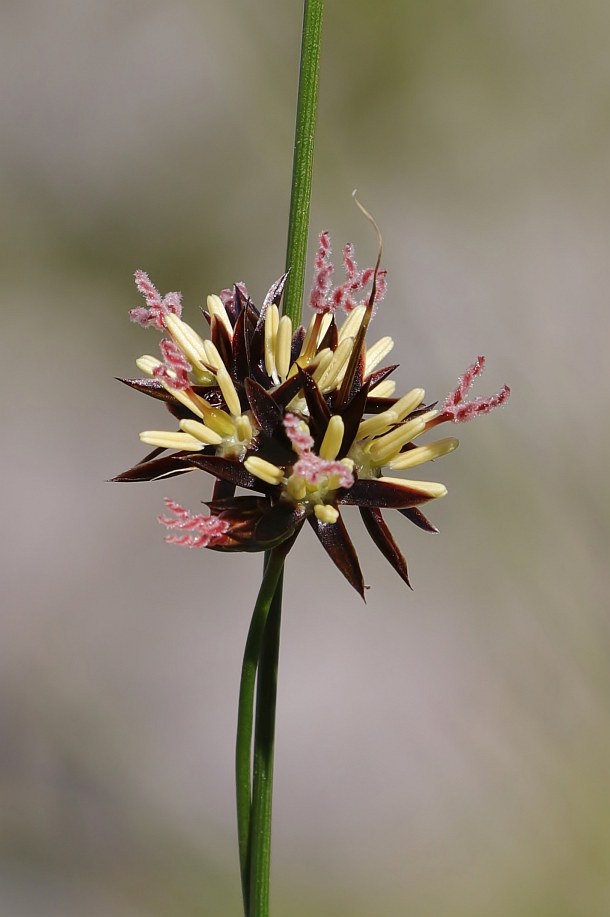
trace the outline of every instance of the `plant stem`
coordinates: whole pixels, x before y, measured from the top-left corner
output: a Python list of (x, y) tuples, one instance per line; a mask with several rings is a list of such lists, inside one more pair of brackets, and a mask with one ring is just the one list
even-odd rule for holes
[(252, 917), (266, 917), (269, 913), (269, 888), (271, 845), (273, 775), (276, 704), (282, 601), (282, 575), (280, 575), (265, 627), (262, 650), (259, 661), (256, 706), (256, 724), (254, 744), (254, 760), (251, 823), (250, 904)]
[(318, 97), (320, 52), (323, 9), (323, 0), (305, 0), (304, 8), (299, 84), (296, 120), (288, 236), (286, 260), (286, 269), (290, 271), (283, 298), (283, 312), (291, 318), (294, 326), (300, 325), (305, 273), (313, 167), (314, 143)]
[(265, 556), (265, 567), (245, 646), (240, 685), (235, 763), (238, 836), (244, 913), (249, 916), (250, 860), (250, 838), (252, 743), (255, 679), (268, 615), (279, 583), (287, 551), (281, 546)]
[[(271, 837), (274, 738), (282, 598), (282, 575), (285, 556), (295, 540), (291, 537), (266, 555), (263, 577), (246, 644), (241, 678), (236, 748), (236, 791), (240, 862), (245, 917), (268, 917)], [(317, 108), (323, 0), (304, 0), (304, 7), (286, 264), (286, 269), (290, 271), (283, 298), (283, 312), (292, 319), (293, 327), (300, 324), (306, 262), (313, 166), (314, 140)], [(255, 681), (256, 685), (256, 723), (252, 764), (252, 727)]]

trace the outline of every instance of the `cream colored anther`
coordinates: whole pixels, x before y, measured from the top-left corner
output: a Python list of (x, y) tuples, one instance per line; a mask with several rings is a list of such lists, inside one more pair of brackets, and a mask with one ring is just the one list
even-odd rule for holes
[(220, 297), (214, 294), (207, 296), (207, 308), (210, 315), (221, 321), (231, 338), (233, 337), (233, 329), (227, 312), (225, 306)]
[(237, 391), (217, 349), (211, 341), (207, 340), (204, 343), (205, 352), (207, 363), (212, 367), (228, 409), (233, 416), (237, 416), (241, 414), (241, 405)]
[(434, 460), (455, 450), (459, 444), (458, 438), (449, 437), (430, 444), (414, 448), (400, 454), (388, 462), (389, 467), (393, 470), (402, 470), (416, 466)]
[(337, 456), (342, 444), (344, 433), (344, 423), (342, 419), (339, 415), (333, 415), (330, 419), (322, 442), (320, 446), (319, 453), (320, 458), (333, 461)]

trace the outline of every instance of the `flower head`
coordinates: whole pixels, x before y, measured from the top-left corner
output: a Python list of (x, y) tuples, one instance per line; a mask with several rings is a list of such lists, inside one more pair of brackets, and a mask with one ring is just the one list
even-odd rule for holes
[[(159, 515), (159, 522), (171, 531), (165, 540), (183, 546), (230, 550), (263, 551), (296, 536), (307, 520), (331, 559), (362, 596), (365, 586), (356, 553), (343, 521), (341, 507), (356, 505), (372, 540), (408, 585), (407, 564), (382, 515), (382, 509), (395, 509), (425, 531), (436, 531), (419, 507), (447, 493), (441, 483), (408, 479), (396, 474), (446, 455), (458, 446), (452, 436), (421, 444), (419, 438), (442, 422), (463, 422), (505, 403), (510, 393), (506, 386), (495, 396), (467, 401), (467, 393), (485, 363), (480, 356), (437, 410), (425, 404), (425, 391), (418, 387), (396, 399), (394, 382), (388, 378), (397, 366), (378, 367), (394, 347), (388, 336), (367, 347), (366, 336), (375, 307), (386, 291), (385, 272), (376, 267), (359, 271), (351, 244), (343, 248), (344, 281), (333, 288), (330, 234), (322, 232), (316, 257), (310, 304), (314, 313), (306, 329), (298, 328), (279, 310), (286, 274), (273, 284), (259, 311), (242, 283), (207, 298), (207, 334), (202, 336), (181, 318), (181, 297), (175, 292), (162, 297), (144, 272), (136, 272), (136, 284), (147, 304), (130, 312), (133, 321), (166, 334), (160, 344), (162, 360), (148, 354), (135, 362), (148, 379), (123, 379), (128, 386), (164, 402), (176, 422), (172, 430), (144, 430), (139, 439), (155, 449), (115, 481), (147, 481), (198, 470), (209, 472), (215, 480), (213, 497), (207, 504), (210, 515), (194, 514), (170, 499), (165, 502), (173, 516)], [(236, 495), (237, 487), (255, 492), (251, 495)]]

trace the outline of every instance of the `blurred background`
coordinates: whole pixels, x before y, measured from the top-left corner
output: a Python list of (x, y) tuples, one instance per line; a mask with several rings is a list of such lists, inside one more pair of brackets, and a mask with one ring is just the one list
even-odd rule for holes
[[(277, 917), (396, 917), (601, 917), (610, 913), (608, 530), (610, 207), (610, 8), (604, 0), (578, 2), (329, 2), (326, 14), (311, 237), (328, 227), (338, 249), (352, 239), (362, 265), (374, 261), (376, 240), (349, 197), (355, 186), (383, 229), (390, 291), (375, 321), (375, 335), (393, 334), (400, 390), (424, 385), (430, 398), (443, 397), (479, 352), (489, 359), (479, 395), (512, 385), (509, 407), (461, 430), (461, 449), (435, 466), (450, 495), (429, 510), (442, 535), (429, 537), (396, 515), (391, 525), (409, 561), (415, 591), (409, 592), (364, 535), (358, 516), (348, 519), (371, 588), (363, 605), (305, 530), (289, 559), (281, 661), (275, 808), (273, 907)], [(211, 492), (204, 474), (146, 486), (104, 483), (143, 456), (138, 431), (164, 425), (163, 409), (112, 379), (135, 374), (134, 359), (157, 346), (156, 335), (128, 323), (127, 310), (139, 303), (131, 274), (144, 268), (162, 291), (183, 290), (186, 319), (195, 323), (206, 294), (243, 279), (258, 303), (284, 265), (301, 3), (130, 0), (3, 0), (0, 35), (2, 358), (5, 373), (0, 691), (0, 914), (10, 917), (183, 917), (240, 914), (233, 790), (233, 744), (241, 657), (261, 560), (168, 548), (154, 519), (168, 494), (194, 508)]]

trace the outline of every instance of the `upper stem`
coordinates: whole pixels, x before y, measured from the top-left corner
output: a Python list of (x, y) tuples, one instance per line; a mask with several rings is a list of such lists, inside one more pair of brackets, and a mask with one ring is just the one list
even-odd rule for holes
[(286, 268), (289, 272), (283, 300), (283, 312), (291, 318), (294, 327), (300, 325), (306, 263), (314, 153), (314, 143), (318, 97), (320, 53), (323, 6), (323, 0), (305, 0), (304, 9), (296, 122), (286, 262)]

